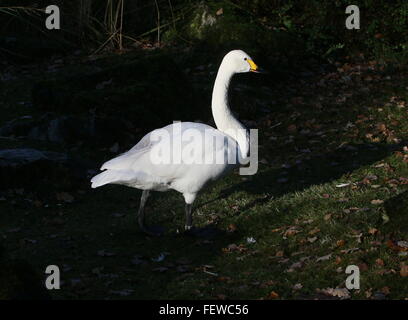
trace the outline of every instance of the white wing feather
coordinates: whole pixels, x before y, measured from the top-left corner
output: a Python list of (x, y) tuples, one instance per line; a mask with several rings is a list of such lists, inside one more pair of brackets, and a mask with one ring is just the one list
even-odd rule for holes
[[(216, 148), (206, 140), (201, 144), (193, 147), (203, 148), (202, 153), (198, 152), (193, 153), (198, 157), (213, 156), (215, 160), (217, 155), (224, 156), (229, 151), (233, 149), (239, 153), (237, 142), (220, 131), (204, 124), (191, 122), (182, 122), (179, 132), (174, 131), (174, 124), (170, 125), (158, 130), (167, 130), (169, 134), (167, 139), (163, 139), (159, 141), (154, 141), (150, 138), (157, 130), (152, 131), (146, 135), (130, 150), (103, 164), (100, 170), (107, 170), (91, 179), (93, 189), (94, 188), (110, 183), (117, 184), (122, 184), (142, 189), (151, 189), (159, 191), (164, 191), (170, 188), (183, 192), (194, 192), (200, 190), (202, 186), (210, 180), (214, 180), (222, 174), (226, 172), (226, 167), (231, 165), (227, 163), (215, 164), (207, 164), (194, 162), (190, 164), (182, 163), (176, 164), (170, 163), (156, 164), (152, 163), (151, 154), (155, 152), (159, 148), (165, 149), (170, 146), (172, 154), (181, 153), (187, 142), (181, 140), (180, 134), (189, 129), (199, 130), (205, 139), (213, 137), (217, 139), (223, 139), (223, 143), (218, 145), (216, 143)], [(180, 145), (172, 144), (177, 139), (183, 142)], [(210, 136), (204, 134), (206, 130), (210, 130)], [(197, 158), (194, 160), (201, 160)]]

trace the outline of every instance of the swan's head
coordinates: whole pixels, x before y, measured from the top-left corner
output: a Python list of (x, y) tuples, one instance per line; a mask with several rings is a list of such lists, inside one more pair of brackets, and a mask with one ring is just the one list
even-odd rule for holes
[(250, 56), (243, 51), (241, 50), (234, 50), (232, 51), (231, 51), (224, 57), (223, 62), (224, 65), (233, 72), (235, 73), (258, 72), (258, 67), (254, 62)]

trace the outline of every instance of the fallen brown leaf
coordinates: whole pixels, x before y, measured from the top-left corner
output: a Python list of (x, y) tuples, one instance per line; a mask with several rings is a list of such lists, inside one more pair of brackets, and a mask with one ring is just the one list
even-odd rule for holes
[(318, 228), (316, 228), (314, 229), (309, 232), (309, 235), (313, 235), (320, 232), (320, 229)]
[(345, 240), (339, 240), (336, 242), (336, 246), (338, 247), (341, 247), (345, 245)]
[(224, 12), (223, 13), (223, 8), (219, 8), (221, 9), (217, 10), (216, 15), (219, 16), (223, 14)]
[(284, 253), (283, 251), (277, 251), (275, 255), (277, 257), (283, 257)]
[(279, 298), (279, 294), (277, 292), (273, 291), (268, 295), (269, 300), (270, 299), (277, 299)]
[(358, 266), (361, 272), (362, 271), (367, 271), (368, 269), (368, 265), (365, 263), (360, 263), (362, 264), (358, 264)]
[(381, 259), (379, 258), (375, 260), (377, 265), (382, 266), (384, 266), (384, 261)]
[(378, 233), (378, 229), (374, 228), (369, 228), (368, 233), (372, 235), (376, 235), (374, 234)]
[(296, 227), (290, 227), (289, 229), (284, 232), (283, 236), (285, 237), (292, 236), (300, 232), (299, 230), (296, 230)]
[(325, 289), (318, 289), (317, 291), (326, 295), (340, 298), (341, 299), (348, 299), (350, 298), (350, 294), (348, 290), (345, 288), (327, 288)]
[(407, 277), (408, 275), (408, 265), (402, 265), (400, 271), (400, 275), (403, 277)]
[(384, 295), (386, 295), (390, 294), (390, 288), (388, 286), (386, 286), (384, 287), (380, 290)]

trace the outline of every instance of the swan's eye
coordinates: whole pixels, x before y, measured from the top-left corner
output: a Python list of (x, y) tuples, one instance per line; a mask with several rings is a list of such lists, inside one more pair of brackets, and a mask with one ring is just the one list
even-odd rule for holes
[(247, 58), (245, 56), (244, 60), (247, 61)]

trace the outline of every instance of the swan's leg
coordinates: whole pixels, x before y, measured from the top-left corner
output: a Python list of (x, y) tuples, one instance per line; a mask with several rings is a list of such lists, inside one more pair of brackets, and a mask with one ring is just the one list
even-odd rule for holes
[(214, 237), (221, 232), (215, 228), (210, 226), (210, 227), (199, 228), (193, 227), (192, 220), (192, 206), (197, 194), (184, 194), (185, 201), (186, 203), (185, 207), (186, 215), (185, 231), (184, 234), (186, 235), (193, 236), (201, 238), (205, 238), (209, 239)]
[(186, 214), (186, 218), (185, 229), (186, 231), (191, 230), (192, 226), (192, 204), (190, 204), (186, 203), (185, 208)]
[(138, 213), (138, 223), (141, 230), (145, 232), (150, 233), (146, 230), (144, 222), (145, 218), (145, 213), (144, 209), (148, 198), (150, 193), (149, 190), (143, 190), (140, 202), (140, 205)]
[(185, 203), (186, 203), (185, 208), (186, 214), (185, 231), (188, 231), (192, 229), (192, 205), (197, 195), (196, 193), (184, 193), (183, 195), (185, 199)]

